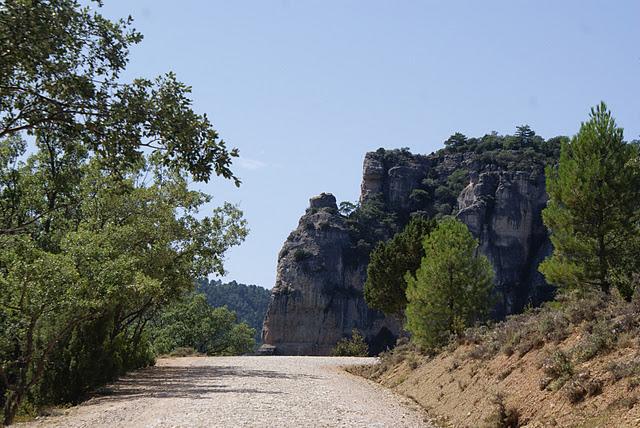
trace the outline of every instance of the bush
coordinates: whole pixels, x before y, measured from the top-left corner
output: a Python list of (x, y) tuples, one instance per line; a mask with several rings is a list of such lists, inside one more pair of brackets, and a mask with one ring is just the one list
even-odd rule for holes
[(555, 350), (543, 363), (543, 370), (546, 377), (542, 379), (540, 385), (542, 390), (543, 389), (559, 390), (568, 380), (572, 378), (574, 371), (573, 365), (568, 355), (560, 350)]
[(583, 400), (587, 396), (594, 396), (600, 394), (602, 390), (602, 383), (598, 380), (590, 378), (592, 377), (587, 373), (581, 373), (566, 383), (563, 389), (565, 395), (571, 403), (575, 404)]
[(495, 411), (485, 418), (483, 426), (485, 428), (518, 428), (520, 425), (519, 418), (520, 420), (519, 411), (515, 408), (506, 406), (504, 402), (504, 395), (500, 393), (497, 393), (492, 402), (496, 407)]
[(296, 262), (300, 262), (305, 260), (311, 257), (312, 255), (311, 253), (305, 250), (299, 248), (294, 251), (294, 259)]
[(178, 347), (171, 351), (169, 354), (170, 357), (182, 357), (197, 356), (202, 355), (193, 348), (191, 347)]
[(336, 345), (332, 351), (332, 356), (340, 356), (363, 357), (368, 356), (369, 352), (368, 346), (365, 341), (364, 338), (357, 329), (353, 329), (352, 332), (351, 338), (342, 338)]
[(584, 337), (578, 345), (574, 349), (577, 361), (582, 362), (588, 361), (597, 355), (609, 351), (615, 345), (617, 338), (616, 332), (607, 320), (600, 320), (593, 325), (591, 329), (591, 333)]
[(622, 379), (634, 376), (640, 376), (640, 359), (637, 358), (629, 362), (613, 363), (608, 366), (608, 370), (612, 375), (616, 382)]

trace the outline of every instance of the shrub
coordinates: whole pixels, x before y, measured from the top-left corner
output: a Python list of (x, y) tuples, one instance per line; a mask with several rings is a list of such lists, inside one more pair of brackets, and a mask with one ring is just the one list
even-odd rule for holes
[(573, 364), (567, 354), (560, 350), (555, 350), (543, 363), (543, 370), (546, 376), (540, 383), (541, 389), (548, 388), (552, 390), (558, 390), (573, 376), (574, 372)]
[(307, 259), (311, 257), (312, 255), (311, 253), (305, 250), (299, 248), (294, 251), (293, 256), (294, 254), (294, 259), (296, 262), (300, 262)]
[(368, 346), (360, 332), (356, 329), (353, 328), (351, 338), (342, 338), (336, 345), (332, 351), (332, 356), (341, 356), (364, 357), (368, 356), (369, 352)]
[(179, 347), (172, 350), (169, 354), (169, 356), (174, 357), (183, 357), (194, 356), (203, 355), (191, 347)]
[(592, 328), (590, 333), (576, 346), (574, 351), (577, 361), (582, 362), (588, 361), (597, 355), (609, 351), (615, 345), (617, 338), (616, 332), (607, 320), (599, 320)]
[(635, 359), (629, 362), (613, 363), (609, 364), (608, 370), (612, 375), (616, 382), (624, 378), (640, 375), (640, 359)]
[(520, 425), (519, 419), (520, 419), (519, 411), (515, 408), (506, 406), (504, 402), (504, 395), (498, 392), (492, 401), (492, 402), (496, 407), (495, 411), (485, 418), (483, 426), (485, 428), (518, 428)]
[(565, 395), (571, 403), (575, 404), (583, 400), (587, 396), (594, 396), (600, 394), (602, 390), (602, 383), (598, 380), (592, 379), (589, 373), (580, 373), (564, 385), (563, 390)]

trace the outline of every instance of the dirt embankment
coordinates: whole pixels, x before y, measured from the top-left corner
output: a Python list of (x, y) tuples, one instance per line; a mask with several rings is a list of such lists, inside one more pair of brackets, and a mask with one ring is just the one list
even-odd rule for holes
[(384, 357), (380, 365), (353, 369), (357, 372), (415, 400), (444, 426), (465, 427), (640, 427), (640, 303), (609, 302), (595, 298), (584, 301), (569, 300), (551, 304), (542, 309), (514, 317), (492, 328), (468, 330), (467, 335), (434, 357), (425, 357), (409, 345), (400, 346)]

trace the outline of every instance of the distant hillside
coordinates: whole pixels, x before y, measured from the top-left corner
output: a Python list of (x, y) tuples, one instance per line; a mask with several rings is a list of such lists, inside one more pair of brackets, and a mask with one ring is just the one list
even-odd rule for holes
[(271, 291), (259, 286), (241, 284), (234, 281), (225, 284), (219, 280), (210, 280), (205, 279), (199, 281), (197, 287), (198, 291), (205, 294), (210, 305), (216, 307), (221, 306), (225, 306), (236, 313), (239, 321), (245, 322), (251, 327), (256, 329), (256, 341), (260, 342), (263, 321), (269, 302)]

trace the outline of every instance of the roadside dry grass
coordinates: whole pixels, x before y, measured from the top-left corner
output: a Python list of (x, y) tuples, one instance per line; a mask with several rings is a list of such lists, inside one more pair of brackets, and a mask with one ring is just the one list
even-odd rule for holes
[(580, 299), (569, 297), (526, 312), (491, 326), (470, 329), (436, 355), (425, 355), (403, 339), (395, 350), (382, 356), (380, 364), (350, 369), (355, 373), (376, 381), (415, 400), (446, 426), (465, 427), (540, 427), (547, 426), (570, 427), (640, 427), (640, 301), (626, 302), (595, 295)]

